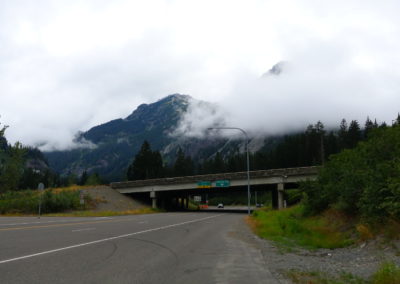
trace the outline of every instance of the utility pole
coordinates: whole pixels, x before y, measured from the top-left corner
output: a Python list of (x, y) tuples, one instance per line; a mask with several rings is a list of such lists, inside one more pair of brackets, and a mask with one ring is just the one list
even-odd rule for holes
[(245, 138), (246, 157), (247, 167), (247, 186), (248, 204), (248, 215), (250, 215), (250, 201), (251, 197), (250, 188), (250, 174), (249, 155), (249, 151), (248, 147), (249, 141), (247, 133), (243, 129), (236, 127), (211, 127), (207, 129), (209, 130), (213, 130), (216, 129), (216, 130), (220, 129), (225, 130), (238, 130), (242, 132), (244, 134)]

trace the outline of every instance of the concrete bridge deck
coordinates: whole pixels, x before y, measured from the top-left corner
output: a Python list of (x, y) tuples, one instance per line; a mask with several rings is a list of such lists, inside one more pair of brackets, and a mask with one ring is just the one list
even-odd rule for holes
[[(178, 197), (186, 195), (185, 199), (188, 199), (188, 195), (194, 191), (199, 191), (204, 190), (199, 187), (199, 182), (209, 182), (212, 188), (216, 188), (215, 181), (225, 180), (229, 181), (229, 188), (235, 188), (247, 186), (247, 172), (236, 172), (232, 173), (225, 173), (202, 175), (165, 178), (119, 182), (111, 183), (111, 187), (121, 193), (150, 193), (150, 196), (153, 200), (153, 206), (155, 207), (157, 203), (157, 198), (161, 197), (160, 193), (179, 192)], [(276, 202), (278, 208), (283, 207), (283, 197), (284, 185), (288, 183), (297, 183), (301, 181), (315, 179), (317, 175), (319, 167), (305, 167), (291, 168), (250, 171), (250, 186), (258, 186), (276, 184), (277, 186)]]

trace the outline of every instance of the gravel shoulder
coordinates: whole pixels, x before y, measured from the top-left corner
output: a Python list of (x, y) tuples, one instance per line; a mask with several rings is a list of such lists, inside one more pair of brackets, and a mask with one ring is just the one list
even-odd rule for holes
[(295, 270), (305, 272), (319, 272), (333, 277), (344, 273), (348, 273), (362, 278), (367, 279), (378, 270), (380, 265), (387, 260), (395, 263), (400, 266), (400, 241), (393, 242), (389, 244), (382, 241), (372, 241), (345, 248), (309, 250), (298, 248), (288, 251), (277, 246), (274, 242), (260, 238), (254, 234), (244, 221), (235, 231), (235, 237), (239, 238), (259, 250), (262, 254), (264, 263), (276, 280), (280, 283), (293, 283), (287, 278), (286, 273), (291, 270)]

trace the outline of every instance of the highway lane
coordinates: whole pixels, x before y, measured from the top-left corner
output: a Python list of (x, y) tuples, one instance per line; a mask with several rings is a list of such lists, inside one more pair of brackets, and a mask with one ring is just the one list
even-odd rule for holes
[(243, 221), (244, 214), (225, 214), (217, 212), (190, 212), (188, 213), (169, 213), (114, 217), (110, 218), (15, 218), (0, 217), (0, 283), (7, 283), (276, 283), (266, 266), (259, 251), (242, 233), (248, 229)]

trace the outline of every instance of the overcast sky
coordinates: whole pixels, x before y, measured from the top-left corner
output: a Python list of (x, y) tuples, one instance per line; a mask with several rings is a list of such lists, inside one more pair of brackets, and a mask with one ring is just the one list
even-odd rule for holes
[[(0, 123), (10, 125), (5, 135), (11, 142), (20, 141), (31, 146), (46, 142), (48, 147), (68, 148), (75, 133), (116, 118), (128, 116), (140, 103), (151, 103), (171, 93), (189, 94), (194, 98), (218, 103), (223, 106), (217, 117), (223, 116), (227, 125), (243, 127), (255, 132), (275, 133), (283, 129), (302, 129), (308, 124), (321, 120), (328, 126), (339, 124), (341, 118), (365, 120), (366, 116), (390, 123), (400, 109), (400, 0), (362, 0), (308, 1), (302, 0), (190, 1), (156, 0), (136, 1), (128, 0), (58, 1), (0, 0)], [(278, 61), (286, 61), (285, 70), (279, 77), (259, 78)], [(203, 126), (200, 109), (194, 108), (185, 121)]]

